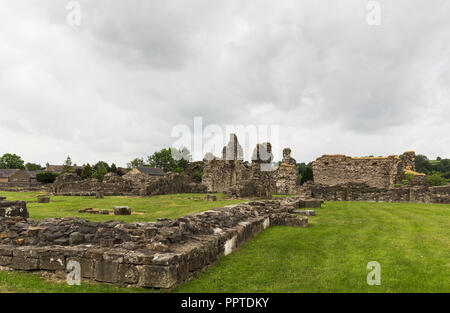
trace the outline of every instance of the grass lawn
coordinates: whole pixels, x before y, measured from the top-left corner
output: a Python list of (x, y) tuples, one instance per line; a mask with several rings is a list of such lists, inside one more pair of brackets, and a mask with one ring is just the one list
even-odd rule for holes
[(156, 292), (154, 290), (139, 288), (122, 288), (112, 285), (96, 283), (90, 283), (82, 282), (82, 284), (78, 286), (71, 286), (63, 282), (51, 282), (47, 281), (37, 274), (12, 271), (0, 271), (0, 293), (135, 293)]
[[(450, 205), (397, 203), (338, 202), (326, 202), (321, 209), (316, 210), (317, 216), (310, 218), (309, 228), (271, 227), (247, 242), (233, 253), (227, 256), (186, 284), (177, 288), (173, 292), (450, 292)], [(141, 210), (147, 215), (132, 215), (128, 220), (153, 220), (158, 217), (174, 217), (220, 205), (234, 203), (223, 199), (213, 203), (190, 199), (201, 195), (171, 195), (148, 198), (131, 198), (117, 197), (100, 200), (76, 197), (53, 197), (55, 203), (43, 204), (29, 203), (31, 218), (42, 218), (51, 214), (58, 216), (78, 216), (94, 219), (109, 219), (113, 217), (90, 216), (74, 213), (79, 207), (110, 208), (115, 205), (128, 205), (136, 210)], [(34, 274), (0, 271), (0, 292), (153, 292), (149, 290), (122, 288), (100, 284), (86, 284), (76, 287), (46, 281)], [(369, 261), (378, 261), (381, 266), (381, 286), (368, 286), (365, 277), (370, 271), (366, 267)], [(10, 199), (23, 199), (26, 195), (0, 192)]]
[[(221, 259), (218, 263), (201, 274), (194, 280), (178, 288), (177, 292), (372, 292), (450, 292), (450, 205), (397, 203), (337, 202), (326, 202), (321, 209), (316, 210), (318, 216), (310, 218), (309, 228), (272, 227), (250, 240), (234, 253)], [(365, 282), (369, 271), (366, 267), (369, 261), (378, 261), (381, 266), (381, 286), (370, 286)]]
[[(121, 220), (128, 222), (155, 221), (159, 218), (178, 218), (193, 213), (202, 212), (214, 207), (219, 207), (227, 205), (245, 202), (245, 200), (228, 200), (224, 194), (216, 194), (218, 201), (214, 202), (209, 202), (204, 200), (205, 194), (187, 194), (163, 195), (144, 198), (145, 197), (130, 197), (122, 196), (106, 197), (103, 199), (95, 199), (95, 197), (61, 196), (52, 196), (49, 204), (37, 204), (37, 197), (38, 193), (10, 192), (0, 191), (0, 196), (7, 197), (7, 200), (22, 200), (27, 202), (27, 208), (32, 219), (43, 219), (49, 217), (76, 217), (85, 218), (94, 221)], [(87, 213), (78, 213), (79, 209), (89, 208), (98, 209), (107, 209), (111, 211), (114, 206), (129, 206), (132, 210), (133, 214), (128, 216), (100, 215), (95, 215)]]

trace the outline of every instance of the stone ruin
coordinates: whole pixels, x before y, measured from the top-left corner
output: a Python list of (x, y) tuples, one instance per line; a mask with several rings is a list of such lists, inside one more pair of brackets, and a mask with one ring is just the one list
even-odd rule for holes
[(277, 170), (273, 172), (273, 176), (272, 178), (274, 186), (273, 187), (273, 192), (277, 194), (288, 195), (292, 195), (297, 193), (298, 185), (297, 187), (298, 170), (296, 166), (296, 160), (291, 157), (291, 149), (286, 147), (283, 151), (283, 158), (281, 163)]
[(57, 195), (76, 196), (95, 196), (100, 193), (107, 196), (118, 195), (128, 195), (147, 196), (163, 194), (188, 193), (202, 193), (206, 192), (206, 187), (194, 182), (189, 176), (175, 173), (169, 173), (164, 176), (151, 176), (139, 173), (135, 174), (128, 173), (122, 177), (113, 173), (107, 173), (101, 183), (96, 179), (88, 179), (84, 180), (74, 173), (67, 173), (59, 176), (54, 183), (50, 191)]
[[(84, 180), (74, 173), (67, 173), (59, 175), (49, 190), (52, 194), (71, 196), (95, 196), (99, 194), (108, 196), (115, 195), (129, 195), (148, 196), (164, 194), (189, 193), (226, 193), (231, 197), (247, 197), (270, 198), (272, 193), (281, 194), (296, 194), (297, 184), (297, 174), (296, 161), (290, 156), (291, 150), (287, 147), (283, 152), (283, 159), (278, 169), (272, 170), (272, 161), (273, 157), (270, 143), (258, 144), (253, 152), (252, 163), (248, 166), (243, 160), (243, 150), (235, 134), (231, 134), (229, 144), (223, 148), (222, 157), (218, 158), (209, 153), (205, 157), (203, 161), (194, 162), (189, 165), (184, 174), (169, 173), (164, 176), (151, 176), (135, 171), (131, 171), (123, 176), (112, 173), (106, 174), (102, 182), (93, 178)], [(195, 181), (196, 172), (202, 173), (202, 180), (201, 184)]]
[(411, 174), (415, 179), (417, 184), (426, 184), (425, 174), (415, 172), (415, 154), (412, 150), (399, 156), (393, 155), (386, 157), (364, 157), (356, 158), (343, 155), (324, 155), (313, 162), (314, 183), (331, 186), (349, 183), (359, 183), (366, 184), (371, 187), (385, 188), (392, 187), (396, 184), (401, 184), (407, 174)]
[(328, 201), (360, 201), (383, 202), (404, 202), (427, 203), (450, 203), (450, 185), (444, 186), (430, 187), (419, 185), (403, 185), (399, 187), (374, 187), (364, 183), (348, 183), (330, 186), (313, 182), (308, 182), (299, 188), (298, 194), (303, 197), (316, 197)]
[(273, 171), (272, 164), (273, 157), (271, 143), (258, 144), (255, 148), (252, 155), (252, 162), (250, 166), (245, 164), (243, 156), (243, 149), (239, 143), (236, 135), (231, 134), (229, 144), (223, 148), (222, 154), (222, 158), (214, 157), (210, 152), (206, 155), (203, 161), (203, 166), (197, 163), (195, 166), (203, 170), (202, 184), (206, 186), (208, 192), (222, 192), (234, 197), (253, 197), (270, 198), (272, 193), (281, 194), (296, 194), (297, 186), (297, 178), (298, 172), (296, 166), (296, 161), (290, 156), (291, 150), (287, 147), (283, 152), (283, 160), (279, 168)]
[(415, 154), (412, 150), (399, 156), (393, 155), (386, 157), (369, 157), (355, 158), (342, 155), (325, 155), (317, 159), (313, 164), (314, 182), (308, 182), (299, 188), (298, 193), (303, 196), (320, 198), (329, 201), (365, 201), (443, 203), (450, 203), (450, 186), (428, 187), (425, 174), (415, 172)]
[(216, 261), (222, 256), (230, 253), (244, 242), (271, 225), (280, 225), (306, 227), (308, 222), (308, 216), (298, 216), (309, 212), (298, 212), (299, 208), (310, 206), (320, 207), (320, 201), (315, 200), (309, 203), (298, 197), (279, 200), (256, 201), (213, 209), (202, 213), (193, 214), (173, 220), (162, 218), (156, 222), (136, 223), (127, 224), (121, 221), (97, 222), (76, 218), (49, 218), (42, 220), (31, 220), (24, 216), (0, 217), (0, 266), (16, 270), (51, 272), (62, 278), (66, 278), (69, 263), (76, 262), (80, 265), (82, 278), (125, 286), (160, 288), (171, 288), (192, 278), (195, 274)]
[(28, 218), (29, 216), (26, 206), (26, 202), (24, 201), (6, 201), (6, 197), (0, 197), (0, 217), (21, 217)]

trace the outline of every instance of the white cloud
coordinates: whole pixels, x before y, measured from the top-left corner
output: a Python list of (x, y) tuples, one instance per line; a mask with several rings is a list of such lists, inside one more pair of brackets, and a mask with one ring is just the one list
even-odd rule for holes
[(104, 160), (122, 165), (136, 156), (146, 156), (176, 140), (170, 137), (171, 128), (178, 124), (192, 125), (194, 116), (202, 116), (205, 124), (276, 124), (281, 126), (281, 148), (289, 145), (298, 161), (310, 161), (324, 153), (342, 153), (354, 155), (387, 155), (411, 149), (431, 157), (450, 157), (449, 55), (450, 43), (445, 39), (450, 29), (449, 1), (437, 0), (431, 5), (422, 1), (380, 1), (382, 9), (382, 25), (367, 26), (365, 1), (356, 1), (212, 1), (203, 0), (177, 1), (81, 1), (82, 14), (81, 27), (69, 27), (66, 23), (66, 3), (56, 0), (46, 1), (2, 1), (0, 13), (0, 116), (1, 152), (20, 153), (27, 161), (61, 163), (69, 153), (76, 163)]

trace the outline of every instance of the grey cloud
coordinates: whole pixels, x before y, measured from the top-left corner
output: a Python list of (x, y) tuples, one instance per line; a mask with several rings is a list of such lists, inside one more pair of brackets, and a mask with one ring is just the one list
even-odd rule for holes
[[(124, 164), (135, 156), (145, 156), (174, 142), (169, 133), (177, 123), (191, 126), (194, 116), (203, 116), (205, 124), (245, 124), (270, 123), (282, 126), (282, 146), (291, 146), (296, 159), (311, 160), (322, 153), (387, 154), (402, 152), (403, 147), (432, 155), (450, 153), (446, 148), (434, 148), (428, 144), (438, 130), (429, 126), (438, 123), (442, 142), (448, 141), (450, 133), (448, 95), (450, 44), (444, 38), (450, 28), (448, 1), (435, 1), (432, 6), (422, 1), (380, 1), (382, 8), (382, 26), (371, 27), (366, 24), (366, 10), (364, 1), (215, 1), (200, 0), (182, 1), (80, 1), (83, 11), (82, 26), (73, 29), (65, 24), (65, 3), (54, 0), (45, 3), (17, 1), (1, 16), (2, 40), (0, 47), (0, 130), (3, 134), (14, 132), (21, 141), (2, 138), (6, 148), (30, 156), (37, 154), (27, 147), (27, 141), (40, 141), (44, 147), (63, 141), (59, 148), (46, 148), (52, 155), (39, 152), (41, 163), (54, 159), (60, 160), (71, 152), (79, 163), (94, 161), (99, 158)], [(395, 137), (399, 132), (403, 137), (400, 143)]]

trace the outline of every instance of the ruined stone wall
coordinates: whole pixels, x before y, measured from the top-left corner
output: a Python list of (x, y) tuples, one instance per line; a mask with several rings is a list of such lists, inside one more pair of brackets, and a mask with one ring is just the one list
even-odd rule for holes
[(266, 198), (273, 192), (279, 194), (296, 194), (296, 188), (298, 172), (296, 166), (296, 161), (290, 155), (292, 151), (288, 148), (284, 149), (282, 164), (274, 171), (271, 164), (273, 157), (271, 143), (258, 144), (253, 151), (251, 166), (246, 167), (242, 159), (242, 148), (239, 144), (236, 136), (232, 134), (228, 145), (223, 148), (222, 159), (218, 159), (213, 156), (205, 157), (204, 162), (203, 171), (202, 184), (206, 186), (208, 192), (225, 192), (234, 197), (262, 197)]
[(203, 185), (192, 181), (191, 177), (175, 173), (169, 173), (166, 177), (162, 177), (155, 180), (149, 183), (145, 187), (143, 195), (147, 196), (156, 195), (168, 194), (187, 193), (207, 193), (207, 188)]
[(206, 186), (208, 192), (220, 192), (218, 193), (226, 192), (232, 187), (236, 185), (236, 182), (248, 179), (250, 175), (250, 169), (246, 167), (242, 161), (210, 160), (212, 161), (206, 161), (204, 166), (202, 180), (202, 184)]
[(205, 161), (197, 161), (189, 164), (189, 166), (185, 169), (184, 174), (184, 175), (188, 176), (191, 180), (194, 180), (196, 172), (203, 174), (203, 172), (205, 165)]
[(291, 157), (291, 149), (286, 147), (283, 151), (283, 157), (282, 162), (278, 168), (272, 174), (272, 188), (273, 192), (277, 194), (288, 195), (292, 195), (297, 193), (297, 184), (298, 170), (296, 166), (296, 160)]
[(423, 186), (409, 186), (380, 188), (370, 186), (364, 183), (350, 183), (331, 186), (309, 182), (299, 188), (299, 194), (303, 196), (319, 198), (328, 201), (365, 201), (388, 202), (406, 202), (429, 203), (450, 203), (450, 186), (431, 187)]
[(27, 172), (22, 170), (18, 170), (9, 176), (8, 181), (8, 182), (13, 183), (31, 183), (31, 177)]
[(40, 191), (45, 191), (47, 190), (49, 186), (48, 184), (44, 184), (37, 182), (17, 182), (11, 183), (13, 182), (9, 182), (7, 183), (0, 183), (0, 190), (3, 191), (29, 192)]
[(77, 218), (34, 220), (16, 217), (12, 218), (0, 218), (0, 266), (27, 271), (45, 271), (59, 273), (65, 277), (67, 264), (72, 261), (79, 262), (81, 269), (81, 274), (83, 278), (125, 286), (133, 286), (157, 288), (171, 288), (191, 278), (195, 274), (216, 261), (223, 255), (227, 255), (244, 242), (271, 225), (281, 225), (307, 227), (308, 217), (300, 217), (293, 211), (300, 206), (300, 200), (293, 201), (259, 201), (213, 209), (206, 212), (190, 215), (174, 220), (160, 219), (156, 222), (127, 224), (120, 221), (103, 222), (99, 223)]
[(415, 152), (407, 152), (400, 156), (393, 155), (386, 157), (367, 157), (355, 158), (343, 155), (324, 155), (313, 162), (314, 182), (330, 186), (349, 183), (364, 183), (372, 187), (387, 188), (401, 182), (405, 177), (405, 172), (410, 170), (413, 174), (415, 169), (414, 163), (415, 159)]
[(239, 143), (236, 135), (231, 134), (229, 143), (223, 148), (222, 155), (222, 159), (218, 159), (214, 157), (208, 158), (205, 157), (204, 161), (205, 163), (203, 169), (202, 184), (206, 186), (208, 192), (228, 192), (230, 188), (236, 187), (237, 182), (249, 179), (250, 171), (244, 164), (243, 159), (243, 149)]
[(248, 174), (248, 178), (237, 180), (235, 184), (231, 187), (229, 189), (227, 193), (229, 197), (254, 197), (270, 199), (272, 196), (272, 181), (273, 175), (271, 163), (273, 158), (271, 143), (264, 143), (262, 144), (257, 144), (253, 152), (251, 166)]
[(28, 218), (29, 214), (27, 210), (26, 203), (25, 201), (6, 201), (6, 197), (0, 197), (0, 217), (21, 217)]
[(116, 174), (110, 173), (106, 174), (102, 182), (100, 182), (96, 179), (89, 179), (83, 180), (75, 174), (68, 173), (58, 176), (50, 191), (57, 195), (78, 196), (94, 196), (97, 192), (101, 192), (105, 195), (109, 196), (114, 195), (132, 195), (147, 196), (164, 194), (183, 193), (198, 193), (206, 192), (206, 187), (194, 182), (187, 176), (174, 173), (170, 173), (163, 177), (151, 176), (143, 174), (125, 175), (121, 177)]
[(51, 188), (51, 192), (58, 195), (63, 195), (86, 196), (94, 195), (98, 191), (104, 191), (103, 184), (96, 179), (89, 179), (83, 180), (77, 175), (73, 173), (66, 173), (57, 177)]

